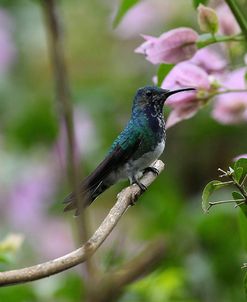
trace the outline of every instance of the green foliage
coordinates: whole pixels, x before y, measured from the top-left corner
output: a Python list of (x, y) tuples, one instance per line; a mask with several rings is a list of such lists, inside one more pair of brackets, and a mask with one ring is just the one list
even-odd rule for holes
[(246, 271), (244, 278), (244, 286), (245, 296), (247, 300), (247, 273)]
[(247, 251), (247, 221), (246, 216), (243, 211), (239, 211), (239, 226), (240, 234), (242, 242), (242, 244), (245, 250), (246, 253)]
[(39, 300), (33, 288), (29, 285), (23, 285), (19, 286), (13, 286), (9, 287), (1, 288), (0, 293), (0, 301), (5, 302), (5, 301), (18, 302), (26, 302), (30, 301), (34, 302), (39, 301)]
[(51, 110), (50, 104), (45, 101), (43, 102), (38, 102), (35, 104), (33, 104), (8, 125), (7, 131), (9, 139), (18, 145), (24, 148), (29, 148), (38, 144), (52, 144), (57, 136), (57, 131), (58, 131), (56, 118), (54, 114)]
[(194, 8), (196, 8), (200, 5), (198, 4), (204, 4), (204, 5), (208, 3), (208, 0), (192, 0)]
[(128, 11), (130, 9), (140, 1), (141, 0), (120, 0), (122, 1), (119, 7), (116, 15), (113, 22), (113, 27), (116, 28), (121, 21), (124, 16)]
[(216, 180), (212, 180), (214, 181), (209, 182), (205, 187), (202, 194), (202, 208), (204, 212), (208, 212), (209, 206), (210, 208), (209, 200), (210, 196), (214, 193), (213, 192), (219, 189), (228, 185), (230, 185), (229, 184)]
[(64, 301), (74, 302), (81, 301), (83, 294), (84, 289), (83, 287), (83, 283), (81, 277), (78, 275), (72, 274), (68, 274), (65, 279), (60, 282), (60, 286), (59, 287), (54, 294), (56, 300), (61, 299)]
[[(149, 302), (160, 302), (177, 301), (182, 300), (186, 302), (194, 301), (190, 298), (184, 299), (186, 291), (185, 275), (183, 270), (178, 268), (170, 268), (163, 271), (159, 271), (154, 273), (147, 277), (131, 285), (129, 289), (136, 301)], [(122, 301), (130, 301), (130, 296), (126, 296), (126, 300), (122, 298)]]
[(247, 173), (247, 159), (245, 158), (241, 158), (235, 162), (234, 167), (234, 177), (235, 177), (237, 181), (241, 183), (241, 182), (246, 175)]
[(160, 86), (167, 75), (171, 70), (174, 66), (174, 64), (160, 64), (158, 69), (157, 72), (157, 85)]

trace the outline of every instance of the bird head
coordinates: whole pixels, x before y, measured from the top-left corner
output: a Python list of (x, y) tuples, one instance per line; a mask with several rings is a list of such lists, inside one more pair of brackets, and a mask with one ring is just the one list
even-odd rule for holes
[(134, 100), (132, 111), (139, 110), (145, 110), (162, 112), (164, 104), (167, 98), (172, 95), (180, 92), (189, 91), (195, 90), (195, 88), (185, 88), (174, 90), (167, 90), (154, 86), (144, 86), (146, 87), (139, 88), (136, 93)]

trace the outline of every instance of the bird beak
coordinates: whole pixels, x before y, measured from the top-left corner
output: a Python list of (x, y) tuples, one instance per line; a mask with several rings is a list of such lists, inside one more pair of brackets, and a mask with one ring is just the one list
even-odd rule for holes
[(182, 88), (184, 89), (180, 89), (166, 92), (165, 94), (166, 98), (167, 98), (172, 95), (180, 92), (189, 91), (194, 91), (197, 89), (193, 88)]

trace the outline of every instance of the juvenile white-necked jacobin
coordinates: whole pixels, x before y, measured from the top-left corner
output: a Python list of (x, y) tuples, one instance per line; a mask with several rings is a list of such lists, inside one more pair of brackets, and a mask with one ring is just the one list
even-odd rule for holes
[(139, 180), (143, 173), (148, 170), (157, 173), (158, 171), (151, 166), (160, 156), (164, 150), (166, 137), (165, 128), (165, 123), (163, 115), (163, 109), (164, 103), (168, 97), (176, 93), (185, 91), (196, 90), (193, 88), (185, 88), (171, 91), (152, 86), (147, 86), (137, 90), (136, 94), (134, 98), (131, 117), (124, 129), (113, 143), (108, 153), (105, 158), (90, 175), (81, 182), (78, 192), (83, 202), (78, 209), (74, 191), (65, 198), (64, 202), (66, 205), (64, 211), (72, 210), (76, 211), (75, 215), (79, 214), (80, 210), (88, 206), (103, 192), (121, 179), (129, 178), (131, 183), (135, 183), (139, 186), (141, 190), (145, 191), (146, 187)]

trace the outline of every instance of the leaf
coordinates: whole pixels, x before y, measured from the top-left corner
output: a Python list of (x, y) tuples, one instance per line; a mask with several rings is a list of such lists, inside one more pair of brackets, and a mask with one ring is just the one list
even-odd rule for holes
[(209, 201), (209, 198), (212, 194), (215, 191), (219, 189), (228, 185), (230, 184), (228, 183), (223, 182), (216, 180), (212, 180), (214, 181), (209, 182), (205, 187), (202, 194), (202, 208), (205, 213), (207, 212), (210, 205), (208, 199)]
[(244, 290), (246, 299), (247, 301), (247, 273), (246, 271), (244, 278)]
[[(234, 200), (243, 199), (244, 199), (244, 197), (240, 192), (234, 191), (233, 193), (232, 191), (232, 196)], [(235, 202), (238, 204), (246, 218), (247, 218), (247, 205), (245, 204), (240, 204), (243, 202)]]
[[(234, 175), (237, 181), (240, 182), (244, 178), (247, 173), (247, 158), (241, 158), (235, 162), (234, 167)], [(240, 174), (241, 170), (242, 172), (240, 176)]]
[(124, 16), (128, 11), (130, 9), (140, 1), (141, 0), (122, 0), (121, 4), (120, 5), (116, 15), (113, 21), (113, 28), (116, 28)]
[(160, 87), (164, 79), (174, 66), (174, 64), (160, 64), (157, 72), (157, 85)]
[(239, 211), (239, 226), (240, 234), (243, 245), (244, 248), (247, 253), (247, 221), (246, 217), (243, 212), (244, 211)]
[(197, 8), (199, 4), (207, 4), (208, 2), (208, 0), (192, 0), (193, 2), (194, 9), (195, 8)]
[(243, 168), (242, 167), (238, 167), (238, 168), (234, 170), (234, 175), (235, 179), (239, 182), (243, 174)]

